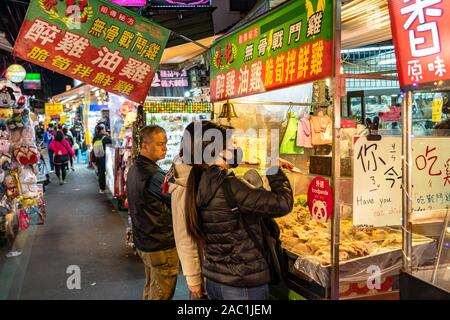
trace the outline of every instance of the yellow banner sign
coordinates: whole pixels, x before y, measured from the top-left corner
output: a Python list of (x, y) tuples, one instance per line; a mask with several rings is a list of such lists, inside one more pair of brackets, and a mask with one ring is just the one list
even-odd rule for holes
[(45, 106), (45, 113), (47, 116), (60, 115), (62, 112), (63, 114), (63, 105), (60, 103), (46, 103)]

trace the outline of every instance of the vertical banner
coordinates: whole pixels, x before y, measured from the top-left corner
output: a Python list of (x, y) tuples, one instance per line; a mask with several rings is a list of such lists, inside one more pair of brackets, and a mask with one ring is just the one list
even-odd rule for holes
[(130, 100), (140, 103), (144, 102), (168, 39), (170, 31), (113, 3), (100, 0), (79, 0), (69, 1), (47, 0), (31, 0), (27, 13), (13, 50), (14, 55), (35, 64), (60, 73), (70, 77), (125, 97)]
[(390, 14), (391, 26), (395, 48), (400, 85), (404, 88), (408, 88), (413, 89), (422, 84), (433, 83), (438, 86), (440, 81), (445, 81), (450, 79), (450, 32), (450, 1), (446, 0), (388, 0)]
[(245, 27), (236, 31), (214, 44), (211, 51), (212, 60), (211, 65), (211, 101), (217, 101), (260, 93), (272, 90), (331, 77), (333, 73), (333, 25), (334, 5), (333, 0), (292, 0), (269, 13)]

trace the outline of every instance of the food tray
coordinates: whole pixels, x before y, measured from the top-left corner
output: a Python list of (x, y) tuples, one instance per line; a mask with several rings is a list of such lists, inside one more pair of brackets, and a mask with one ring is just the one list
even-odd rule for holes
[[(368, 269), (374, 266), (380, 268), (381, 276), (387, 276), (398, 275), (402, 266), (402, 249), (388, 251), (341, 262), (339, 268), (340, 284), (342, 285), (366, 281), (371, 274)], [(301, 277), (306, 280), (313, 281), (325, 288), (329, 287), (331, 271), (331, 265), (322, 265), (318, 262), (306, 257), (300, 256), (285, 249), (288, 260), (288, 264), (287, 271)], [(422, 266), (434, 263), (436, 252), (436, 242), (432, 239), (421, 236), (415, 235), (415, 238), (421, 241), (413, 245), (413, 266)]]

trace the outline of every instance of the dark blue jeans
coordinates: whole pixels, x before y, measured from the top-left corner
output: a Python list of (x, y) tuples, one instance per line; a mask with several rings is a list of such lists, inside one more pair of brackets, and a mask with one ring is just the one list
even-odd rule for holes
[(206, 279), (206, 289), (208, 296), (209, 300), (269, 300), (269, 289), (267, 284), (262, 286), (249, 288), (233, 287), (222, 284)]
[(54, 162), (53, 161), (54, 153), (51, 149), (47, 149), (48, 153), (48, 155), (50, 166), (50, 170), (53, 171), (55, 170)]

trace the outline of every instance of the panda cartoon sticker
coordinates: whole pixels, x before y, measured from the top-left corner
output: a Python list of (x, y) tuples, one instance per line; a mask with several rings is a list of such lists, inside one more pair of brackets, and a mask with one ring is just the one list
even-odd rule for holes
[(310, 213), (312, 218), (318, 222), (322, 223), (326, 223), (330, 217), (332, 213), (333, 209), (333, 197), (331, 188), (329, 184), (328, 180), (322, 177), (315, 177), (311, 182), (308, 189), (308, 205)]
[(312, 212), (311, 212), (313, 219), (317, 221), (318, 222), (324, 223), (326, 222), (328, 218), (327, 213), (327, 206), (326, 202), (314, 199), (313, 202)]

